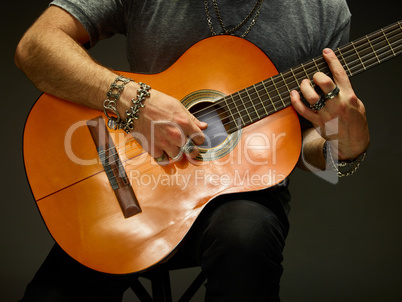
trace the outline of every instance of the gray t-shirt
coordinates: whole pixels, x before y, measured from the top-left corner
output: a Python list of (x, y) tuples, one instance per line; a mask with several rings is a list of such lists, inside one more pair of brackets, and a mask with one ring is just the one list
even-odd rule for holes
[[(123, 34), (127, 36), (127, 55), (131, 72), (154, 73), (162, 71), (171, 65), (189, 48), (197, 42), (212, 35), (207, 20), (204, 0), (58, 0), (54, 0), (51, 4), (56, 5), (66, 10), (79, 20), (89, 33), (92, 47), (100, 40), (116, 34)], [(347, 42), (349, 37), (350, 13), (345, 0), (265, 0), (256, 23), (246, 38), (265, 52), (280, 72), (284, 71), (321, 54), (322, 49), (326, 47), (335, 48)], [(248, 1), (240, 0), (219, 0), (218, 2), (223, 22), (228, 29), (237, 25), (247, 16), (254, 6), (257, 0)], [(214, 30), (218, 33), (222, 32), (211, 1), (207, 0)], [(249, 27), (250, 21), (234, 34), (240, 36)]]

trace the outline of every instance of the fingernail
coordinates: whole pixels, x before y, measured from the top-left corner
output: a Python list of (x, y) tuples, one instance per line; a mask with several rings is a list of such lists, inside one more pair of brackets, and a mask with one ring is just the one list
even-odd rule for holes
[(332, 53), (332, 50), (330, 48), (326, 48), (322, 51), (326, 54), (328, 54)]

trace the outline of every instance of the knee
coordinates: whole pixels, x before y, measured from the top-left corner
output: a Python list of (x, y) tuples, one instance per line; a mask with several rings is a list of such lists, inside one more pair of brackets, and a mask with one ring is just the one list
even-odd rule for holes
[(210, 225), (207, 230), (207, 237), (209, 242), (218, 247), (216, 250), (223, 254), (249, 260), (267, 258), (271, 261), (278, 263), (282, 263), (282, 253), (285, 243), (286, 231), (275, 214), (266, 207), (256, 202), (244, 200), (236, 200), (238, 201), (229, 202), (223, 205), (217, 210), (213, 214)]

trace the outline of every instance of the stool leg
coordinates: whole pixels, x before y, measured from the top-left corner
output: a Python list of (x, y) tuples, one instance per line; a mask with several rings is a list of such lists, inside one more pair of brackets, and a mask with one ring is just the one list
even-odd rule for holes
[(203, 271), (202, 270), (199, 274), (186, 291), (178, 301), (179, 302), (189, 302), (190, 300), (205, 281), (206, 279), (206, 277)]
[(152, 302), (153, 300), (152, 298), (147, 291), (140, 281), (139, 282), (138, 278), (132, 282), (130, 286), (134, 293), (138, 298), (141, 302)]
[(172, 297), (170, 283), (170, 279), (169, 270), (165, 269), (161, 268), (163, 269), (156, 269), (155, 273), (154, 271), (151, 278), (152, 290), (153, 301), (156, 302), (172, 302)]

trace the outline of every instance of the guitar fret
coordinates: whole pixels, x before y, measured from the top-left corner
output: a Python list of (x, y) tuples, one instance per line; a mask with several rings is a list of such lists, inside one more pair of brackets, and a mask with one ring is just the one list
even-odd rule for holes
[(268, 116), (269, 115), (266, 109), (266, 107), (265, 107), (262, 99), (256, 86), (254, 84), (253, 87), (255, 89), (257, 96), (258, 100), (259, 99), (261, 106), (263, 110), (264, 112), (265, 110), (265, 116)]
[(269, 92), (266, 86), (265, 87), (265, 82), (261, 82), (266, 93), (266, 94), (268, 97), (272, 106), (273, 110), (276, 112), (277, 110), (275, 106), (274, 102), (273, 102)]
[(281, 95), (280, 91), (279, 91), (277, 86), (274, 81), (274, 77), (272, 77), (271, 80), (273, 84), (275, 89), (277, 92), (279, 98), (283, 105), (284, 108), (285, 106), (285, 104), (281, 96)]
[(295, 80), (298, 87), (300, 86), (299, 80), (297, 78), (294, 72), (293, 68), (290, 68), (291, 74), (292, 72), (293, 77)]
[[(228, 96), (223, 98), (225, 101), (226, 105), (230, 112), (233, 119), (234, 121), (236, 118), (236, 114), (239, 115), (238, 112), (238, 110), (231, 97), (232, 96)], [(232, 99), (232, 101), (228, 101), (228, 98)]]
[[(240, 106), (241, 110), (241, 114), (244, 125), (249, 125), (252, 120), (252, 119), (249, 113), (241, 95), (239, 90), (239, 92), (236, 93), (238, 97), (241, 102)], [(243, 113), (245, 112), (246, 114)], [(248, 121), (247, 119), (248, 116)]]
[(301, 66), (307, 78), (310, 82), (311, 84), (312, 82), (311, 78), (310, 80), (310, 75), (308, 74), (306, 69), (304, 65), (305, 64), (301, 64)]
[(365, 37), (369, 44), (379, 64), (380, 62), (381, 64), (381, 61), (377, 55), (377, 54), (368, 36), (366, 35)]
[(285, 85), (288, 92), (290, 93), (290, 90), (288, 85), (282, 73), (280, 74)]
[(393, 56), (396, 56), (397, 54), (397, 49), (398, 45), (401, 46), (401, 41), (400, 43), (402, 33), (401, 29), (402, 29), (401, 25), (399, 23), (399, 27), (397, 30), (396, 28), (392, 31), (388, 33), (387, 37), (387, 41), (388, 45), (392, 52)]
[(356, 56), (357, 60), (354, 60), (351, 64), (350, 69), (355, 71), (355, 73), (359, 72), (363, 70), (367, 70), (367, 67), (371, 65), (372, 62), (376, 63), (377, 61), (370, 47), (368, 47), (368, 44), (366, 39), (360, 39), (355, 41), (355, 42), (350, 44), (352, 47), (351, 51), (356, 54)]
[[(238, 117), (234, 119), (234, 121), (236, 125), (237, 129), (241, 129), (243, 124), (244, 126), (245, 124), (242, 115), (237, 105), (233, 95), (230, 95), (231, 100), (232, 98), (232, 103), (233, 103), (236, 109)], [(241, 123), (238, 122), (242, 121), (241, 122)]]
[(366, 69), (371, 68), (369, 67), (374, 66), (382, 62), (381, 57), (382, 56), (378, 54), (378, 50), (380, 53), (384, 43), (378, 41), (379, 36), (371, 41), (370, 37), (366, 36), (366, 37), (362, 39), (362, 46), (364, 53), (365, 51), (364, 60)]
[(386, 41), (388, 44), (388, 45), (394, 56), (396, 56), (396, 55), (388, 39), (386, 34), (382, 28), (381, 31), (383, 35), (384, 36)]
[(273, 78), (272, 76), (269, 80), (272, 84), (269, 85), (272, 97), (272, 103), (274, 104), (276, 112), (278, 110), (280, 110), (280, 106), (277, 103), (277, 98), (279, 99), (280, 97), (277, 90), (275, 88), (275, 84), (273, 82)]
[(312, 61), (314, 64), (317, 70), (317, 71), (321, 71), (317, 64), (315, 59), (313, 57)]
[[(248, 88), (246, 88), (245, 91), (247, 94), (248, 99), (249, 99), (251, 104), (254, 109), (250, 114), (249, 110), (248, 113), (250, 117), (252, 122), (253, 122), (260, 119), (260, 117), (253, 101), (253, 99), (250, 94)], [(256, 118), (250, 116), (252, 115), (256, 115)], [(249, 88), (253, 87), (255, 86), (252, 86)], [(252, 107), (247, 107), (250, 108)]]
[(226, 99), (226, 97), (223, 98), (223, 99), (226, 105), (226, 107), (228, 110), (233, 122), (235, 122), (236, 119), (235, 118), (229, 105)]
[(356, 48), (354, 42), (351, 42), (351, 44), (354, 50), (355, 51), (358, 58), (361, 64), (364, 69), (365, 71), (366, 69), (366, 68), (359, 54), (359, 53)]
[(340, 48), (337, 49), (337, 50), (341, 58), (341, 59), (344, 63), (343, 67), (344, 67), (345, 70), (349, 73), (349, 77), (351, 77), (353, 75), (350, 69), (349, 70), (349, 66), (346, 61), (344, 57)]
[(289, 71), (283, 74), (282, 73), (282, 77), (287, 89), (285, 98), (286, 100), (285, 106), (289, 106), (291, 104), (290, 97), (290, 92), (293, 90), (298, 90), (299, 87), (297, 79), (296, 81), (292, 78), (294, 78), (294, 74), (292, 70)]

